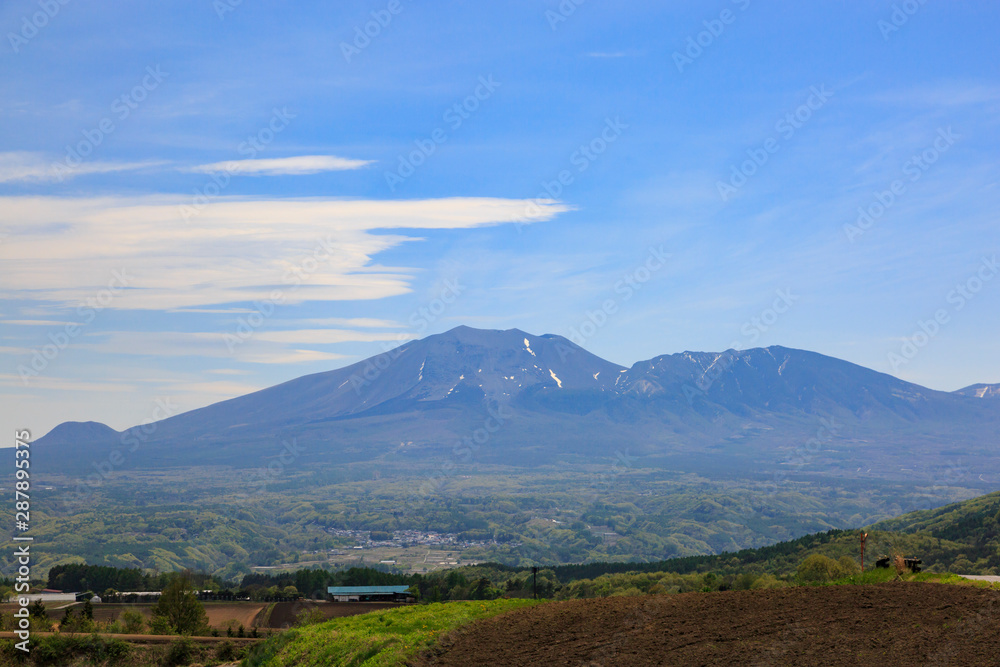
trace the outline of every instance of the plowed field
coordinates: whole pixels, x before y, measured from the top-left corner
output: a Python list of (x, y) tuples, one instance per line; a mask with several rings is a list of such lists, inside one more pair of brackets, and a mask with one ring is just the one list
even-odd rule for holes
[(954, 585), (899, 582), (864, 586), (799, 587), (773, 590), (623, 597), (550, 603), (476, 622), (443, 641), (432, 653), (424, 656), (420, 664), (462, 666), (611, 665), (880, 665), (1000, 665), (1000, 592)]

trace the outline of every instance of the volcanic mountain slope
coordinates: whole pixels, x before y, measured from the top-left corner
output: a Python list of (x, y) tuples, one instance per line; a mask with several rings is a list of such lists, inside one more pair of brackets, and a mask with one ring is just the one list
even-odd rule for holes
[(625, 450), (651, 464), (684, 467), (700, 457), (705, 466), (781, 464), (819, 434), (820, 443), (808, 453), (811, 466), (844, 468), (882, 466), (884, 457), (909, 458), (906, 468), (931, 468), (958, 450), (972, 459), (995, 461), (1000, 402), (978, 400), (973, 394), (936, 392), (832, 357), (777, 346), (719, 353), (683, 352), (639, 362), (628, 369), (601, 359), (559, 335), (535, 336), (516, 329), (497, 331), (460, 327), (404, 345), (346, 368), (310, 375), (120, 434), (96, 424), (62, 424), (38, 442), (39, 456), (51, 455), (48, 465), (69, 469), (127, 441), (140, 443), (123, 467), (160, 467), (215, 463), (239, 465), (278, 453), (283, 439), (294, 438), (315, 463), (382, 460), (422, 462), (444, 453), (491, 419), (499, 424), (477, 461), (531, 465), (542, 463), (596, 463)]
[(1000, 398), (1000, 384), (987, 384), (979, 383), (958, 390), (954, 393), (977, 398)]
[(516, 329), (504, 331), (478, 330), (464, 326), (416, 341), (341, 369), (305, 376), (270, 388), (168, 418), (146, 428), (146, 434), (134, 428), (122, 434), (93, 423), (64, 423), (38, 441), (43, 448), (60, 449), (72, 459), (83, 450), (114, 446), (120, 440), (140, 440), (143, 445), (133, 461), (153, 459), (165, 464), (193, 453), (195, 460), (234, 461), (280, 448), (281, 439), (294, 437), (329, 450), (332, 459), (357, 460), (382, 453), (387, 443), (418, 440), (441, 441), (453, 439), (481, 424), (492, 410), (507, 414), (506, 408), (524, 392), (557, 391), (604, 394), (625, 369), (599, 358), (558, 335), (533, 336)]

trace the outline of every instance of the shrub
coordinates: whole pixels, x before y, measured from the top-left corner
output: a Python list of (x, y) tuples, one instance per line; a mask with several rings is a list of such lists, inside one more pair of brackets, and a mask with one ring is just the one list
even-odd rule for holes
[(838, 578), (842, 575), (838, 563), (831, 558), (820, 554), (811, 554), (804, 559), (797, 568), (796, 577), (799, 581), (806, 583), (821, 583), (830, 581)]
[(31, 644), (31, 656), (36, 665), (63, 665), (70, 664), (76, 656), (85, 656), (91, 664), (113, 665), (122, 664), (130, 657), (132, 648), (126, 643), (120, 640), (107, 638), (95, 635), (79, 637), (60, 635), (54, 635), (41, 638)]
[(852, 576), (860, 573), (861, 571), (859, 564), (852, 558), (845, 555), (840, 558), (837, 562), (840, 572), (840, 577)]
[(771, 589), (784, 587), (787, 585), (771, 574), (763, 574), (754, 580), (750, 587), (751, 590)]
[(238, 655), (237, 649), (233, 642), (229, 641), (225, 641), (217, 646), (215, 656), (219, 661), (232, 661), (236, 659)]
[(142, 614), (137, 611), (129, 609), (122, 613), (120, 620), (123, 627), (124, 632), (128, 634), (141, 634), (146, 624), (145, 620)]
[(168, 619), (164, 616), (154, 616), (149, 623), (149, 629), (151, 634), (160, 635), (174, 634), (175, 630), (171, 625)]
[(176, 665), (184, 665), (190, 663), (194, 656), (195, 650), (194, 643), (187, 639), (180, 639), (171, 643), (164, 658), (165, 665), (173, 666)]
[(59, 631), (66, 633), (88, 633), (94, 630), (94, 622), (81, 615), (76, 615), (73, 608), (67, 608), (63, 618), (59, 626)]
[(297, 615), (296, 620), (296, 626), (303, 626), (312, 625), (324, 622), (326, 619), (322, 610), (315, 606), (304, 610)]

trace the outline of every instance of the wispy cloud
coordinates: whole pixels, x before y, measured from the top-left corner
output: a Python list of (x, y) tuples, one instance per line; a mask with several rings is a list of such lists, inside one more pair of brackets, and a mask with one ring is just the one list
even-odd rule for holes
[(56, 182), (75, 177), (86, 175), (138, 170), (165, 165), (165, 161), (113, 162), (82, 162), (74, 166), (68, 166), (64, 163), (47, 157), (43, 153), (16, 151), (14, 152), (0, 152), (0, 183), (21, 182)]
[(334, 353), (291, 348), (306, 345), (396, 340), (396, 335), (340, 330), (326, 331), (304, 331), (258, 332), (245, 346), (241, 345), (232, 350), (226, 345), (226, 334), (222, 332), (201, 332), (117, 331), (98, 334), (104, 339), (98, 342), (81, 342), (77, 347), (107, 354), (170, 357), (232, 358), (239, 362), (256, 363), (291, 363), (341, 359), (345, 356)]
[(50, 320), (3, 320), (3, 323), (8, 325), (31, 326), (59, 326), (57, 327), (65, 326), (72, 323)]
[(282, 365), (336, 360), (345, 358), (344, 355), (310, 350), (277, 350), (265, 352), (250, 352), (240, 355), (241, 360), (249, 363)]
[(195, 166), (186, 170), (201, 173), (208, 173), (224, 171), (233, 174), (258, 175), (304, 175), (330, 171), (354, 170), (372, 164), (372, 160), (353, 159), (324, 155), (306, 155), (284, 158), (239, 160), (219, 162)]
[(261, 332), (256, 335), (257, 340), (272, 342), (294, 344), (334, 344), (348, 342), (401, 341), (401, 333), (381, 333), (331, 329), (309, 329), (304, 330), (271, 331)]
[(119, 290), (103, 308), (163, 310), (247, 303), (280, 295), (282, 303), (376, 299), (408, 293), (414, 269), (374, 265), (374, 255), (417, 238), (408, 234), (371, 233), (376, 230), (407, 229), (465, 229), (517, 221), (540, 222), (569, 209), (560, 202), (487, 198), (455, 198), (400, 201), (306, 199), (292, 200), (222, 198), (207, 205), (198, 216), (185, 223), (179, 211), (189, 200), (178, 195), (125, 198), (0, 197), (0, 220), (10, 235), (0, 248), (6, 267), (0, 275), (0, 288), (7, 297), (50, 302), (74, 308), (105, 291), (114, 270), (130, 275), (127, 288)]
[(340, 327), (379, 328), (398, 329), (407, 326), (402, 323), (390, 320), (367, 318), (306, 318), (308, 319), (288, 320), (284, 321), (290, 325), (327, 326)]
[[(135, 391), (135, 386), (121, 383), (117, 381), (111, 382), (104, 382), (53, 377), (39, 376), (32, 383), (32, 388), (54, 391), (97, 392), (114, 392), (118, 393)], [(0, 386), (23, 388), (23, 382), (17, 374), (0, 373)]]
[(906, 88), (894, 88), (874, 93), (870, 98), (878, 102), (907, 106), (930, 107), (958, 107), (982, 105), (994, 105), (1000, 102), (1000, 86), (975, 82), (947, 81), (938, 83), (923, 83)]

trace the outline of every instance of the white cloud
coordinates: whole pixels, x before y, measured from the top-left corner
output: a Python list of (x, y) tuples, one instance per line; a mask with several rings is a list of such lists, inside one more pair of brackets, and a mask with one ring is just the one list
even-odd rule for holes
[(212, 402), (222, 400), (255, 392), (265, 388), (259, 385), (230, 381), (219, 380), (221, 381), (209, 381), (173, 384), (166, 387), (166, 391), (172, 395), (184, 395), (188, 403), (203, 402), (206, 398)]
[(369, 318), (307, 318), (309, 319), (289, 320), (285, 320), (285, 324), (303, 324), (313, 326), (341, 326), (365, 328), (390, 328), (394, 329), (403, 328), (407, 325), (395, 321)]
[(255, 339), (263, 341), (292, 344), (335, 344), (345, 342), (395, 341), (404, 342), (413, 338), (415, 336), (398, 333), (378, 333), (331, 329), (309, 329), (307, 330), (262, 331), (254, 335)]
[(345, 355), (335, 353), (293, 348), (306, 345), (323, 345), (347, 342), (399, 341), (399, 334), (341, 330), (269, 331), (257, 331), (244, 338), (239, 338), (235, 322), (230, 329), (216, 332), (136, 331), (117, 331), (99, 334), (104, 339), (99, 342), (79, 342), (76, 347), (106, 354), (170, 357), (230, 358), (242, 363), (269, 364), (301, 363), (344, 359)]
[(55, 182), (78, 176), (136, 170), (163, 165), (164, 161), (118, 162), (82, 162), (74, 166), (68, 166), (65, 162), (48, 158), (44, 154), (33, 152), (0, 152), (0, 183), (17, 182)]
[(186, 308), (170, 309), (166, 312), (179, 313), (192, 313), (215, 314), (245, 314), (255, 312), (252, 308), (240, 307), (233, 307), (231, 308)]
[(343, 359), (345, 355), (308, 350), (274, 350), (265, 352), (249, 352), (240, 355), (240, 360), (248, 363), (267, 364), (276, 364), (280, 365), (321, 361), (329, 361)]
[(225, 171), (234, 174), (261, 175), (303, 175), (323, 172), (359, 169), (372, 163), (373, 161), (322, 155), (307, 155), (284, 158), (236, 160), (212, 163), (191, 167), (188, 171), (208, 173)]
[[(5, 268), (0, 274), (0, 290), (7, 298), (49, 302), (72, 308), (103, 297), (105, 309), (154, 309), (203, 308), (279, 297), (281, 303), (376, 299), (408, 293), (413, 269), (374, 264), (374, 255), (416, 238), (410, 234), (371, 233), (375, 230), (408, 229), (464, 229), (516, 221), (531, 222), (545, 221), (570, 208), (556, 201), (485, 198), (455, 198), (401, 201), (340, 200), (321, 199), (275, 200), (220, 198), (191, 214), (191, 198), (178, 195), (117, 198), (0, 197), (0, 221), (10, 234), (0, 248)], [(114, 271), (127, 278), (127, 286), (122, 289)]]
[[(51, 377), (40, 375), (30, 379), (28, 386), (32, 389), (40, 389), (52, 391), (97, 392), (114, 392), (118, 393), (135, 391), (135, 387), (117, 382), (100, 382)], [(24, 383), (19, 375), (0, 373), (0, 386), (24, 388)]]
[(74, 323), (50, 320), (4, 320), (3, 323), (8, 325), (31, 326), (50, 326), (63, 327)]

